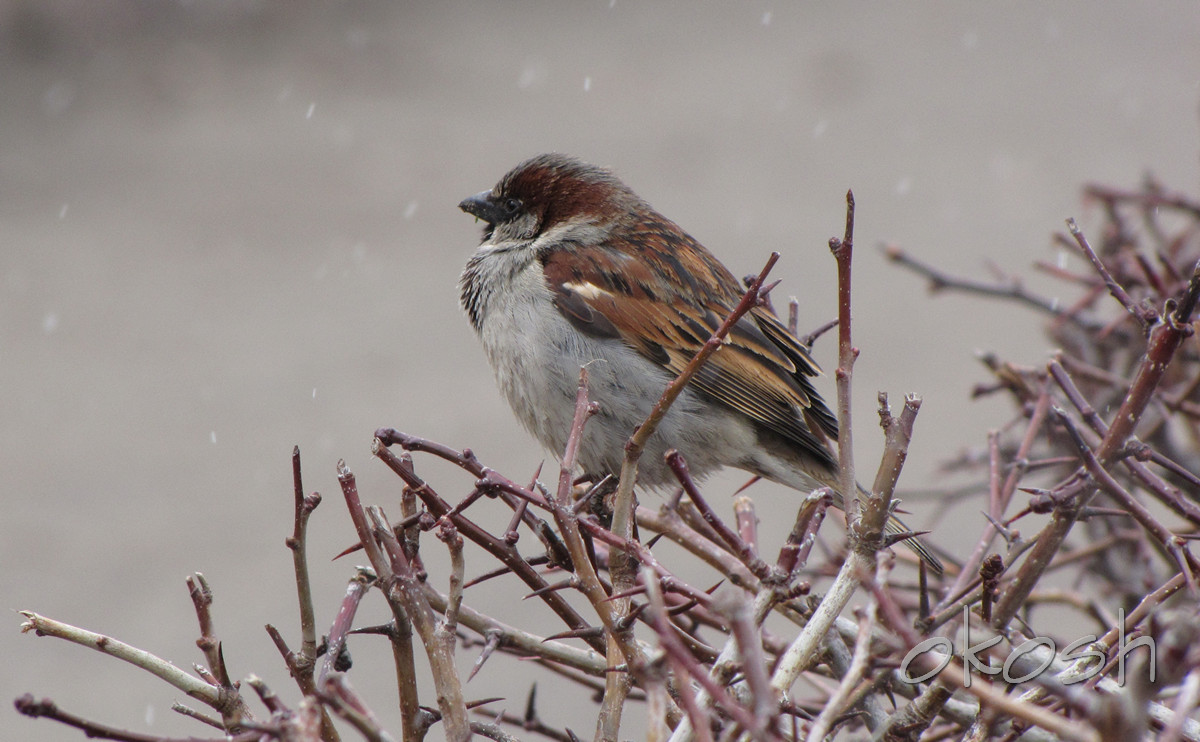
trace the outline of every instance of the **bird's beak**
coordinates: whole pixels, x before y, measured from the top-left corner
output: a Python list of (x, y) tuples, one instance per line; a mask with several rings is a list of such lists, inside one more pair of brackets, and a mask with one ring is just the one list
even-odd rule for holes
[(500, 209), (494, 199), (491, 190), (476, 194), (465, 199), (459, 204), (459, 208), (465, 212), (492, 225), (496, 224), (500, 220), (501, 214)]

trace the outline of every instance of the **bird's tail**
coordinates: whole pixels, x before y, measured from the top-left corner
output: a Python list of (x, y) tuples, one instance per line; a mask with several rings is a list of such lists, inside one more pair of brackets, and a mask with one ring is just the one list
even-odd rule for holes
[[(814, 486), (827, 486), (832, 490), (834, 507), (846, 512), (846, 503), (840, 492), (840, 483), (835, 472), (826, 466), (810, 465), (802, 467), (794, 467), (782, 472), (777, 469), (764, 476), (803, 492), (811, 491)], [(944, 567), (927, 542), (916, 534), (904, 539), (903, 543), (915, 553), (928, 567), (932, 572), (938, 575), (944, 574)], [(895, 536), (913, 533), (911, 529), (895, 515), (891, 515), (885, 526), (886, 535)], [(872, 492), (858, 483), (857, 488), (864, 496), (870, 496)]]

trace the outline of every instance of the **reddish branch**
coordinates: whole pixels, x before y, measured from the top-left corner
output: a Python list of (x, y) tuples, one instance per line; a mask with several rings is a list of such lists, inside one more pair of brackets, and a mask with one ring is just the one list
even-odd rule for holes
[(189, 737), (183, 738), (170, 738), (157, 735), (140, 734), (91, 721), (62, 710), (52, 701), (48, 699), (36, 700), (30, 693), (15, 699), (14, 706), (18, 712), (30, 718), (44, 718), (53, 720), (78, 729), (90, 738), (116, 740), (120, 742), (255, 742), (263, 738), (265, 730), (259, 728), (230, 735), (212, 738)]
[[(1192, 334), (1191, 317), (1200, 298), (1200, 262), (1194, 270), (1182, 300), (1169, 302), (1163, 322), (1152, 330), (1146, 354), (1135, 375), (1129, 392), (1113, 417), (1111, 425), (1094, 454), (1098, 466), (1107, 468), (1130, 437), (1184, 338)], [(1088, 504), (1098, 488), (1092, 486), (1076, 497), (1065, 500), (1052, 513), (1051, 521), (1039, 535), (1030, 554), (1023, 563), (1013, 582), (1003, 594), (997, 606), (992, 625), (998, 628), (1004, 628), (1022, 607), (1040, 577), (1058, 551), (1082, 509)]]
[[(379, 444), (373, 452), (415, 491), (432, 515), (439, 517), (449, 514), (452, 508), (413, 471), (411, 460), (398, 458), (385, 447), (396, 443), (407, 449), (428, 449), (430, 442), (389, 429), (382, 429), (375, 432)], [(501, 562), (532, 589), (536, 591), (546, 587), (548, 583), (520, 554), (513, 545), (493, 535), (459, 513), (449, 517), (463, 536), (481, 547)], [(590, 625), (561, 595), (551, 592), (538, 595), (571, 629), (586, 629)], [(544, 498), (489, 471), (488, 484), (497, 486), (502, 482), (510, 492), (521, 491), (531, 501), (548, 506)], [(604, 652), (604, 641), (597, 637), (589, 637), (585, 640), (597, 651)], [(468, 449), (460, 458), (465, 464), (475, 459)], [(450, 454), (448, 458), (454, 459), (457, 454)], [(480, 474), (485, 473), (480, 465)]]
[[(404, 481), (397, 520), (363, 504), (353, 473), (339, 463), (339, 485), (371, 569), (353, 576), (330, 627), (321, 666), (306, 553), (306, 527), (320, 495), (305, 495), (294, 451), (291, 549), (300, 614), (299, 650), (292, 652), (278, 629), (267, 627), (303, 697), (293, 706), (253, 675), (243, 680), (265, 708), (267, 721), (254, 721), (225, 665), (212, 614), (212, 592), (199, 574), (189, 580), (207, 666), (196, 676), (135, 647), (27, 612), (22, 630), (58, 637), (130, 662), (222, 712), (221, 721), (189, 709), (185, 714), (231, 731), (230, 740), (335, 741), (329, 714), (344, 720), (343, 733), (378, 742), (393, 739), (348, 681), (345, 646), (350, 635), (386, 635), (393, 651), (404, 742), (419, 742), (440, 722), (446, 739), (465, 740), (473, 733), (500, 742), (517, 742), (500, 723), (566, 742), (579, 739), (573, 731), (541, 720), (531, 694), (524, 715), (481, 711), (498, 699), (466, 700), (463, 685), (493, 656), (520, 656), (602, 702), (597, 718), (572, 704), (570, 726), (596, 725), (598, 739), (616, 739), (628, 700), (645, 701), (649, 740), (800, 739), (864, 724), (876, 739), (952, 738), (1038, 742), (1139, 737), (1200, 742), (1200, 658), (1193, 628), (1200, 563), (1190, 550), (1200, 520), (1195, 469), (1200, 428), (1200, 352), (1189, 342), (1200, 292), (1200, 204), (1151, 186), (1139, 193), (1092, 187), (1107, 220), (1094, 247), (1075, 226), (1055, 242), (1088, 257), (1087, 273), (1046, 265), (1042, 270), (1082, 295), (1062, 306), (1028, 293), (1015, 278), (992, 284), (950, 277), (892, 247), (888, 256), (929, 279), (933, 287), (1004, 297), (1054, 315), (1047, 332), (1061, 350), (1044, 366), (990, 360), (995, 382), (985, 392), (1011, 394), (1017, 412), (989, 432), (982, 450), (958, 462), (981, 472), (971, 487), (984, 511), (975, 521), (982, 529), (955, 582), (930, 610), (924, 572), (917, 581), (892, 578), (890, 560), (877, 558), (893, 492), (906, 457), (919, 401), (911, 397), (897, 417), (880, 396), (885, 452), (859, 518), (848, 496), (851, 548), (831, 585), (831, 563), (807, 564), (834, 490), (826, 488), (798, 502), (792, 531), (777, 545), (769, 541), (777, 529), (759, 529), (755, 503), (739, 490), (731, 512), (703, 493), (675, 452), (667, 459), (682, 487), (677, 497), (656, 508), (633, 507), (632, 487), (641, 448), (670, 404), (741, 314), (765, 299), (764, 281), (774, 255), (739, 304), (631, 438), (611, 528), (592, 515), (592, 498), (611, 491), (612, 482), (594, 483), (584, 494), (571, 478), (589, 411), (586, 371), (579, 378), (576, 413), (553, 492), (534, 479), (523, 485), (483, 465), (473, 453), (387, 429), (378, 430), (373, 453)], [(1053, 658), (1041, 676), (1013, 687), (975, 673), (967, 695), (961, 651), (930, 685), (913, 685), (899, 670), (906, 653), (930, 636), (996, 627), (1013, 646), (1038, 630), (1036, 608), (1048, 602), (1079, 613), (1104, 636), (1089, 645), (1100, 660)], [(838, 327), (839, 482), (843, 493), (856, 492), (850, 414), (853, 363), (850, 291), (854, 204), (848, 193), (845, 237), (830, 241), (839, 271), (838, 319), (807, 337)], [(561, 630), (548, 639), (499, 621), (463, 598), (467, 586), (508, 571), (553, 612)], [(20, 713), (71, 725), (89, 736), (133, 742), (185, 742), (91, 723), (26, 694), (15, 702)], [(1154, 686), (1139, 678), (1124, 688), (1115, 680), (1122, 646), (1133, 636), (1159, 643), (1164, 670)], [(413, 453), (440, 457), (472, 474), (475, 485), (451, 503), (415, 472)], [(359, 605), (376, 594), (386, 599), (393, 619), (383, 626), (354, 628)], [(432, 673), (436, 706), (420, 704), (415, 643), (420, 642)], [(513, 515), (486, 526), (474, 505), (488, 497), (504, 502)], [(546, 553), (525, 557), (516, 549), (522, 525), (534, 531)], [(872, 607), (851, 621), (843, 609), (861, 583)], [(1065, 549), (1067, 535), (1078, 520), (1087, 520), (1092, 541)], [(943, 657), (940, 649), (919, 654), (906, 671), (919, 673)], [(1079, 588), (1047, 588), (1040, 580), (1053, 569)], [(420, 548), (433, 535), (449, 557), (439, 561)], [(1026, 533), (1031, 512), (1050, 515), (1040, 533)], [(465, 580), (467, 561), (486, 561), (475, 582)], [(789, 697), (801, 672), (810, 680), (802, 698)], [(1120, 623), (1114, 615), (1119, 602), (1137, 606)], [(1178, 229), (1158, 211), (1192, 220)], [(795, 716), (801, 707), (820, 715), (811, 723)], [(1028, 493), (1028, 503), (1013, 513), (1016, 492)], [(1036, 660), (1032, 653), (1013, 665), (1020, 671)], [(473, 666), (461, 647), (479, 648)], [(1004, 643), (989, 658), (1004, 663)], [(799, 324), (794, 301), (788, 326)], [(646, 537), (633, 537), (634, 518)], [(773, 564), (760, 557), (779, 549)]]

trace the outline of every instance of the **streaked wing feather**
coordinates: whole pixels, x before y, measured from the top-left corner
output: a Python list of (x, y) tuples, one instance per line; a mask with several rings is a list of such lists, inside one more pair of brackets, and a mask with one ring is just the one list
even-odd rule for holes
[[(581, 331), (597, 337), (618, 338), (673, 375), (678, 375), (739, 302), (741, 289), (730, 273), (673, 223), (665, 221), (643, 225), (624, 238), (641, 249), (633, 254), (602, 245), (574, 245), (542, 255), (545, 277), (561, 313)], [(810, 378), (821, 373), (803, 345), (765, 308), (757, 307), (735, 325), (724, 343), (691, 382), (699, 391), (808, 450), (825, 450), (827, 438), (836, 438), (837, 423), (813, 388)], [(693, 243), (695, 250), (669, 252), (664, 246), (680, 239)], [(701, 260), (706, 264), (689, 270), (682, 260)], [(656, 261), (655, 270), (645, 261)]]

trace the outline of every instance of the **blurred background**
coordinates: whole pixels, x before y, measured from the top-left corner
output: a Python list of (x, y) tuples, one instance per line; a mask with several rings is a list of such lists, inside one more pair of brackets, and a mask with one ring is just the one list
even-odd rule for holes
[[(290, 703), (297, 694), (262, 626), (271, 622), (298, 642), (290, 552), (292, 446), (301, 446), (306, 488), (326, 495), (310, 529), (318, 627), (327, 630), (356, 559), (327, 560), (354, 539), (333, 472), (340, 457), (357, 473), (365, 500), (397, 508), (399, 485), (368, 452), (373, 430), (385, 424), (474, 451), (488, 464), (521, 481), (548, 457), (519, 427), (494, 389), (490, 372), (457, 303), (456, 279), (480, 231), (455, 205), (531, 154), (557, 149), (608, 166), (742, 275), (758, 271), (771, 250), (781, 251), (776, 302), (799, 297), (803, 331), (835, 317), (834, 266), (825, 243), (842, 231), (846, 188), (857, 195), (855, 295), (857, 462), (872, 472), (881, 446), (874, 409), (876, 390), (925, 398), (904, 479), (914, 525), (934, 528), (933, 541), (955, 546), (956, 531), (979, 532), (978, 503), (946, 509), (919, 494), (946, 460), (984, 447), (986, 431), (1009, 419), (1006, 403), (970, 400), (971, 387), (988, 379), (975, 354), (988, 349), (1019, 363), (1042, 363), (1050, 350), (1035, 314), (995, 302), (926, 295), (925, 283), (882, 260), (877, 245), (891, 241), (952, 273), (988, 277), (987, 264), (1029, 275), (1032, 261), (1067, 259), (1049, 245), (1067, 216), (1089, 223), (1079, 186), (1088, 180), (1133, 187), (1148, 173), (1193, 195), (1200, 184), (1200, 8), (1194, 2), (952, 4), (631, 3), (160, 2), (2, 0), (0, 29), (0, 602), (110, 634), (186, 666), (201, 659), (185, 575), (201, 570), (216, 590), (215, 622), (233, 675), (259, 674)], [(0, 634), (0, 701), (29, 691), (98, 721), (153, 734), (207, 734), (168, 710), (179, 694), (133, 669), (64, 642), (19, 635), (17, 613)], [(357, 637), (352, 680), (392, 730), (399, 731), (390, 657), (377, 637)], [(466, 595), (482, 608), (507, 595), (500, 618), (546, 632), (558, 627), (515, 580), (497, 580)], [(533, 674), (527, 665), (496, 655), (468, 687), (469, 697), (503, 696), (518, 714)], [(590, 736), (595, 715), (581, 690), (545, 681), (539, 690), (544, 720)], [(792, 520), (794, 495), (763, 485), (755, 491), (769, 551)], [(5, 709), (0, 719), (2, 739), (79, 740), (79, 733)], [(451, 500), (470, 491), (468, 476), (421, 459), (417, 466)], [(746, 478), (739, 472), (710, 481), (710, 498), (718, 503)], [(509, 516), (485, 503), (474, 516), (500, 530)], [(816, 358), (831, 369), (836, 349), (828, 336), (817, 343)], [(359, 623), (384, 620), (375, 595)], [(492, 567), (469, 550), (468, 575)], [(636, 737), (641, 709), (632, 706), (627, 732)], [(1061, 289), (1030, 274), (1035, 289)]]

